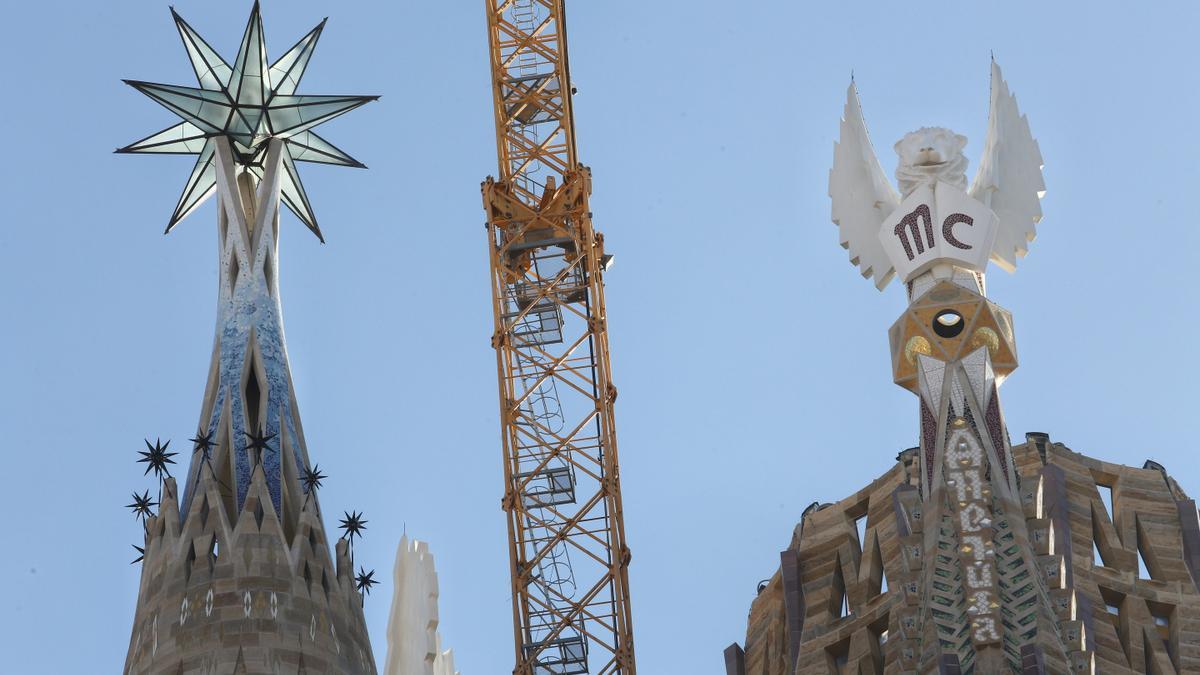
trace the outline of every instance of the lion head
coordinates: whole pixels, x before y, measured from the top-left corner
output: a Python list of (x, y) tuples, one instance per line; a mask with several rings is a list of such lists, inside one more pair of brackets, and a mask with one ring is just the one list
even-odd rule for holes
[(893, 146), (900, 160), (895, 174), (902, 192), (906, 196), (921, 184), (942, 181), (965, 190), (967, 161), (962, 152), (968, 139), (945, 128), (935, 127), (924, 127), (906, 135)]

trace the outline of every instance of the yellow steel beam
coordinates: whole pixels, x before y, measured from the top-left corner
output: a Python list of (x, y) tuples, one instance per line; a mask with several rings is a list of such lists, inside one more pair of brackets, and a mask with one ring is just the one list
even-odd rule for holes
[(602, 235), (593, 228), (588, 202), (591, 189), (590, 170), (577, 163), (564, 18), (563, 0), (486, 0), (499, 172), (481, 186), (487, 215), (494, 312), (505, 487), (502, 505), (508, 517), (516, 674), (577, 673), (636, 675), (628, 581), (629, 550), (625, 542), (613, 405), (617, 393), (611, 377), (603, 282), (606, 259)]

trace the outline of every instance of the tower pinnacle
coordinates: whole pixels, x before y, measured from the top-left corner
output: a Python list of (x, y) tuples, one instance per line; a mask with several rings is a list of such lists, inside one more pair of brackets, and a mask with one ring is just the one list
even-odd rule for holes
[(1039, 148), (993, 60), (990, 125), (977, 175), (968, 188), (964, 150), (968, 139), (943, 128), (920, 128), (897, 142), (899, 193), (889, 184), (871, 150), (856, 92), (851, 84), (830, 180), (834, 219), (855, 264), (882, 289), (894, 274), (906, 285), (909, 306), (889, 331), (894, 381), (919, 397), (920, 429), (917, 488), (907, 507), (920, 516), (910, 528), (915, 562), (904, 581), (921, 600), (902, 612), (899, 643), (904, 668), (925, 671), (949, 664), (991, 673), (1018, 669), (1024, 651), (1034, 650), (1056, 663), (1067, 662), (1070, 646), (1061, 636), (1050, 598), (1055, 579), (1041, 578), (1038, 555), (1024, 521), (1010, 516), (1022, 512), (1018, 481), (997, 388), (1018, 365), (1011, 314), (986, 298), (985, 274), (989, 259), (1011, 272), (1034, 238), (1044, 186)]
[(172, 9), (172, 14), (201, 87), (197, 88), (132, 80), (123, 80), (180, 117), (183, 121), (117, 150), (122, 153), (195, 154), (199, 156), (167, 226), (167, 232), (215, 192), (217, 177), (216, 139), (227, 138), (234, 161), (261, 181), (266, 169), (265, 160), (271, 139), (283, 141), (282, 159), (285, 171), (280, 181), (281, 199), (317, 237), (324, 241), (294, 162), (301, 161), (365, 168), (362, 164), (312, 131), (314, 127), (378, 98), (374, 96), (330, 96), (294, 94), (325, 26), (325, 19), (268, 67), (260, 10), (255, 2), (233, 67), (229, 65)]
[(217, 194), (219, 259), (218, 308), (212, 360), (190, 466), (180, 501), (174, 478), (165, 478), (158, 515), (147, 519), (142, 581), (125, 673), (216, 673), (233, 666), (246, 673), (294, 672), (301, 662), (309, 672), (375, 673), (375, 667), (354, 579), (352, 550), (340, 541), (331, 554), (315, 490), (323, 477), (310, 462), (297, 407), (284, 336), (278, 281), (279, 214), (281, 201), (318, 237), (322, 237), (296, 169), (295, 161), (364, 166), (311, 131), (313, 127), (376, 98), (367, 96), (313, 96), (295, 94), (325, 21), (268, 66), (259, 7), (255, 3), (234, 65), (230, 66), (172, 9), (174, 19), (201, 87), (197, 88), (126, 81), (184, 119), (117, 152), (199, 155), (169, 224), (168, 231), (213, 193)]

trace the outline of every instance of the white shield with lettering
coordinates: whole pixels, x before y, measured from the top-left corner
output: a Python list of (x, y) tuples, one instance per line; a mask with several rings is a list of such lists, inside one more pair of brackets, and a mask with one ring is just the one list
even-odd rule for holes
[(900, 279), (906, 282), (940, 262), (945, 262), (976, 271), (985, 270), (996, 234), (997, 218), (990, 209), (961, 190), (943, 182), (937, 182), (936, 189), (924, 184), (914, 190), (883, 223), (879, 232), (879, 238)]

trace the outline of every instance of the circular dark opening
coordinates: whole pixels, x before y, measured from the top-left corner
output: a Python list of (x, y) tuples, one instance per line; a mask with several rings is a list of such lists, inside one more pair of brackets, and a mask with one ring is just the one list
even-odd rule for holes
[(932, 328), (937, 335), (944, 338), (952, 338), (957, 336), (963, 331), (965, 323), (961, 314), (954, 310), (944, 310), (936, 315), (932, 324)]

